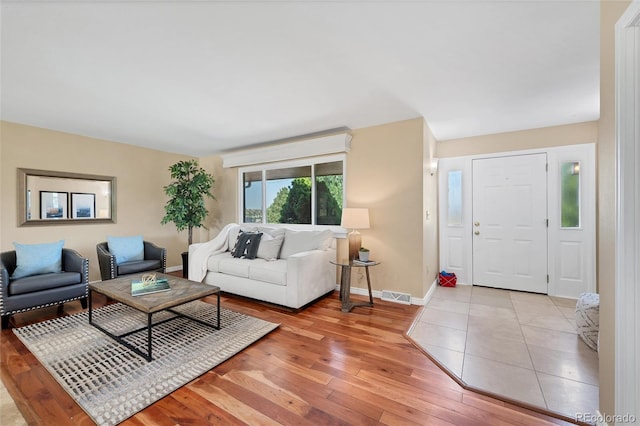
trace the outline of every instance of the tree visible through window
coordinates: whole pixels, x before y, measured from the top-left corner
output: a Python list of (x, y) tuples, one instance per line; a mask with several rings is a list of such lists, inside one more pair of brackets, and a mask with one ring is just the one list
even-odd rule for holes
[[(343, 175), (343, 161), (337, 161), (296, 167), (269, 169), (265, 171), (265, 185), (266, 223), (305, 224), (334, 225), (340, 224), (344, 194)], [(256, 182), (255, 178), (263, 176), (261, 171), (243, 172), (243, 179), (245, 183), (244, 200), (244, 218), (246, 222), (262, 222), (262, 208), (257, 214), (257, 205), (247, 198), (257, 199), (256, 195), (247, 191), (247, 182), (262, 188), (261, 182)], [(260, 207), (262, 204), (262, 191), (254, 190), (260, 197)], [(312, 198), (315, 191), (315, 199)]]

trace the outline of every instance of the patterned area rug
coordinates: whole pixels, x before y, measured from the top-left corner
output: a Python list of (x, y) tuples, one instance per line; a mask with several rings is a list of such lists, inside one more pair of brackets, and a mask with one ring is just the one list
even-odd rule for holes
[[(218, 365), (269, 333), (280, 325), (221, 308), (221, 329), (217, 330), (184, 318), (178, 318), (153, 328), (153, 361), (149, 362), (115, 341), (88, 323), (88, 313), (86, 312), (14, 329), (14, 333), (48, 370), (61, 385), (98, 425), (114, 425), (119, 423)], [(124, 305), (117, 303), (94, 310), (94, 321), (115, 334), (122, 334), (146, 325), (146, 315)], [(175, 309), (210, 323), (216, 322), (216, 305), (195, 301)], [(146, 330), (127, 337), (128, 342), (146, 352)], [(153, 315), (155, 323), (176, 315), (167, 312)]]

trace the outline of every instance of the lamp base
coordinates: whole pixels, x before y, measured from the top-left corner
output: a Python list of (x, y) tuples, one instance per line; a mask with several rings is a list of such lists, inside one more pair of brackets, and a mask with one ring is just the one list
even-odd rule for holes
[(348, 234), (349, 246), (349, 260), (352, 260), (358, 257), (358, 253), (361, 246), (361, 234), (357, 230), (353, 230)]

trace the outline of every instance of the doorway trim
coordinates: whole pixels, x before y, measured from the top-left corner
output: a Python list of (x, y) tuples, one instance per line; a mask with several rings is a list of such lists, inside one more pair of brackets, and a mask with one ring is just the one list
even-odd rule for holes
[(640, 418), (639, 402), (640, 394), (640, 339), (638, 335), (638, 324), (640, 324), (640, 314), (637, 309), (640, 304), (640, 268), (637, 263), (640, 253), (640, 170), (638, 164), (640, 160), (640, 122), (637, 118), (640, 114), (640, 0), (634, 0), (618, 21), (615, 28), (616, 102), (616, 170), (616, 235), (615, 239), (616, 255), (615, 294), (615, 413), (631, 415)]
[[(595, 143), (571, 145), (458, 157), (441, 158), (439, 164), (439, 238), (440, 268), (457, 274), (459, 284), (473, 284), (472, 231), (472, 160), (477, 159), (512, 156), (540, 153), (546, 153), (549, 167), (547, 183), (549, 228), (548, 239), (548, 264), (549, 278), (548, 295), (577, 298), (581, 292), (595, 292), (596, 267), (595, 202), (596, 193), (595, 152)], [(582, 270), (584, 274), (582, 287), (570, 287), (562, 276), (562, 252), (559, 248), (561, 242), (566, 241), (566, 232), (558, 227), (560, 206), (559, 195), (560, 175), (559, 166), (562, 161), (583, 161), (586, 167), (580, 168), (581, 182), (585, 189), (581, 194), (581, 205), (584, 227), (590, 233), (582, 253)], [(459, 223), (449, 226), (448, 203), (448, 179), (449, 171), (462, 170), (462, 189), (461, 193), (462, 211)]]

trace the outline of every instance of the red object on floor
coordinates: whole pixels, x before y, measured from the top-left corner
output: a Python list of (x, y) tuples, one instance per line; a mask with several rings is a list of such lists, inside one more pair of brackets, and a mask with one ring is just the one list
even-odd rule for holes
[(439, 273), (439, 284), (444, 287), (454, 287), (456, 286), (457, 278), (454, 272), (449, 275), (444, 275), (441, 273)]

